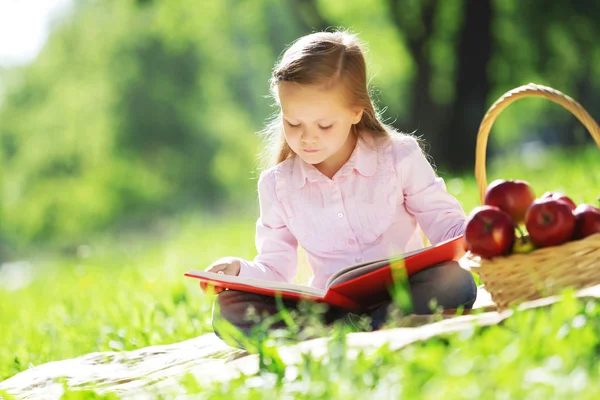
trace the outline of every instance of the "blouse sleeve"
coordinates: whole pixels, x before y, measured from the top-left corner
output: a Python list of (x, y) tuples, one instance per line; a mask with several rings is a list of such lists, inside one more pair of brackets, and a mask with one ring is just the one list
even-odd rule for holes
[(458, 200), (446, 191), (446, 186), (444, 180), (436, 175), (431, 165), (427, 160), (416, 140), (411, 137), (406, 137), (394, 144), (397, 163), (400, 170), (400, 175), (405, 205), (408, 212), (415, 216), (416, 220), (431, 243), (436, 244), (460, 235), (464, 233), (466, 221), (466, 216)]
[(258, 253), (253, 261), (239, 259), (241, 266), (239, 276), (272, 281), (292, 282), (297, 273), (297, 252), (298, 242), (286, 225), (286, 215), (275, 191), (275, 175), (273, 170), (262, 172), (258, 182), (258, 192), (260, 211), (260, 215), (256, 223), (256, 231), (255, 240)]

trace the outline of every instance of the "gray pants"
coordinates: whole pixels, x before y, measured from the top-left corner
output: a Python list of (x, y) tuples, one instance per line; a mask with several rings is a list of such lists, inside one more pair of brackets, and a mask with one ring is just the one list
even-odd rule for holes
[[(455, 309), (461, 307), (465, 309), (471, 309), (476, 299), (477, 288), (471, 273), (463, 269), (455, 262), (449, 262), (431, 267), (412, 275), (409, 279), (410, 290), (412, 305), (412, 313), (421, 314), (429, 314), (433, 312), (431, 307), (432, 302), (444, 309)], [(255, 334), (257, 325), (264, 327), (265, 321), (268, 326), (267, 330), (285, 328), (289, 325), (282, 318), (277, 318), (282, 308), (298, 311), (298, 302), (293, 300), (280, 300), (279, 304), (273, 297), (232, 290), (226, 290), (217, 295), (213, 308), (213, 329), (219, 337), (224, 338), (223, 326), (229, 325), (221, 322), (226, 321), (247, 336)], [(370, 321), (370, 329), (375, 330), (380, 328), (397, 306), (391, 298), (373, 309), (365, 310), (358, 316), (367, 316)], [(349, 311), (329, 305), (321, 318), (321, 322), (327, 326), (337, 321), (347, 319), (350, 315)], [(252, 313), (247, 312), (252, 309)]]

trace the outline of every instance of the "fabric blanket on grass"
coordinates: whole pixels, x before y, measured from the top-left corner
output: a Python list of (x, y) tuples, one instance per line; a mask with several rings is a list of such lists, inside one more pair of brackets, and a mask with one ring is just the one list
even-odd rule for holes
[[(259, 356), (228, 346), (211, 333), (179, 343), (144, 348), (128, 352), (106, 352), (92, 353), (72, 359), (52, 362), (26, 370), (0, 383), (0, 390), (19, 399), (31, 398), (42, 399), (58, 399), (63, 395), (65, 386), (72, 390), (93, 390), (100, 394), (111, 392), (125, 398), (143, 396), (152, 393), (176, 393), (182, 389), (180, 383), (183, 377), (190, 374), (202, 385), (234, 378), (241, 374), (252, 375), (259, 371)], [(474, 325), (485, 326), (497, 324), (510, 317), (514, 311), (508, 310), (501, 312), (496, 311), (488, 293), (480, 289), (476, 306), (479, 311), (461, 316), (407, 316), (403, 322), (403, 327), (372, 332), (350, 333), (346, 338), (348, 357), (353, 358), (360, 352), (368, 354), (375, 351), (385, 344), (393, 351), (415, 342), (435, 337), (472, 329)], [(325, 356), (329, 338), (318, 338), (296, 344), (284, 346), (279, 349), (280, 358), (288, 365), (300, 363), (303, 355), (309, 353), (316, 357)], [(518, 309), (526, 309), (549, 306), (560, 299), (555, 296), (522, 304)], [(578, 297), (600, 298), (600, 285), (576, 292)]]

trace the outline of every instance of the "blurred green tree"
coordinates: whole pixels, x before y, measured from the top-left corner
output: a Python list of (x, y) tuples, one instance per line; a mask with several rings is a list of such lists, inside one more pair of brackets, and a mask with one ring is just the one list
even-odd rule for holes
[[(141, 0), (102, 2), (79, 0), (69, 16), (57, 24), (42, 52), (33, 64), (0, 72), (2, 96), (0, 110), (0, 237), (12, 244), (61, 239), (78, 240), (87, 233), (125, 221), (148, 221), (158, 214), (190, 208), (213, 210), (234, 205), (256, 207), (256, 157), (262, 146), (256, 134), (274, 111), (267, 86), (272, 66), (288, 44), (300, 36), (314, 31), (344, 27), (358, 33), (370, 49), (367, 56), (375, 97), (387, 122), (404, 131), (415, 131), (429, 143), (428, 149), (441, 172), (473, 168), (475, 135), (486, 108), (505, 91), (531, 81), (555, 87), (579, 100), (594, 116), (600, 114), (600, 48), (598, 44), (600, 7), (596, 2), (559, 2), (503, 0), (348, 0), (211, 0), (200, 3), (190, 0), (161, 1)], [(574, 119), (545, 100), (526, 100), (506, 110), (493, 128), (491, 150), (513, 151), (522, 141), (538, 139), (576, 145), (589, 139)]]

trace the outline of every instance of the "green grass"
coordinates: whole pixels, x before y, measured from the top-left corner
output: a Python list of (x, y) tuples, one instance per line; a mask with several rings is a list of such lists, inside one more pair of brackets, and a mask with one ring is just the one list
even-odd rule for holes
[(12, 291), (6, 288), (7, 282), (3, 282), (0, 289), (0, 381), (31, 366), (97, 351), (130, 350), (151, 345), (181, 341), (210, 331), (211, 298), (201, 294), (196, 282), (182, 275), (190, 268), (201, 268), (223, 255), (236, 253), (249, 258), (254, 250), (252, 241), (253, 227), (250, 220), (221, 224), (198, 217), (190, 217), (173, 224), (168, 233), (140, 239), (129, 237), (98, 240), (73, 255), (31, 261), (36, 266), (34, 279), (28, 287)]
[[(177, 342), (208, 332), (212, 297), (202, 295), (195, 282), (181, 275), (191, 267), (202, 268), (219, 257), (232, 254), (250, 259), (254, 254), (254, 215), (245, 215), (221, 221), (199, 216), (184, 216), (161, 225), (161, 230), (138, 236), (127, 235), (95, 238), (72, 254), (41, 256), (31, 259), (36, 274), (26, 287), (13, 290), (0, 282), (0, 381), (35, 365), (98, 351), (131, 350), (151, 345)], [(599, 390), (600, 369), (596, 361), (600, 340), (599, 306), (594, 302), (583, 303), (568, 298), (550, 310), (519, 312), (503, 326), (475, 329), (465, 335), (453, 335), (412, 345), (394, 353), (383, 347), (376, 354), (351, 360), (332, 347), (333, 356), (327, 360), (308, 359), (296, 370), (277, 363), (261, 370), (259, 380), (239, 380), (197, 389), (193, 383), (186, 383), (189, 390), (207, 398), (218, 395), (260, 399), (269, 390), (269, 397), (318, 398), (361, 398), (389, 393), (408, 397), (437, 398), (442, 394), (455, 398), (518, 398), (528, 396), (533, 398), (566, 397), (589, 398)], [(506, 157), (492, 165), (488, 178), (524, 179), (530, 182), (539, 196), (546, 190), (561, 190), (578, 202), (596, 203), (600, 192), (600, 165), (596, 148), (580, 153), (551, 153), (536, 166), (530, 166), (518, 157)], [(467, 213), (480, 202), (473, 177), (448, 177), (441, 171), (452, 193), (461, 201)], [(277, 350), (271, 346), (262, 356), (277, 358)], [(343, 333), (330, 346), (344, 346)], [(94, 395), (74, 392), (70, 397), (87, 398)], [(293, 376), (292, 382), (287, 382), (284, 376)]]
[[(199, 391), (207, 398), (219, 398), (234, 395), (236, 399), (260, 399), (268, 389), (270, 398), (316, 399), (413, 398), (431, 399), (486, 398), (560, 398), (595, 399), (600, 388), (600, 370), (595, 356), (600, 348), (600, 306), (595, 301), (583, 302), (566, 293), (564, 300), (549, 310), (535, 310), (519, 312), (500, 326), (476, 327), (463, 333), (448, 335), (411, 345), (398, 351), (390, 351), (385, 345), (372, 355), (360, 354), (355, 360), (345, 357), (343, 336), (336, 337), (329, 344), (330, 356), (326, 359), (304, 358), (303, 363), (295, 367), (284, 366), (267, 371), (263, 369), (256, 380), (242, 378), (223, 384), (217, 383)], [(276, 359), (276, 352), (269, 356)]]

